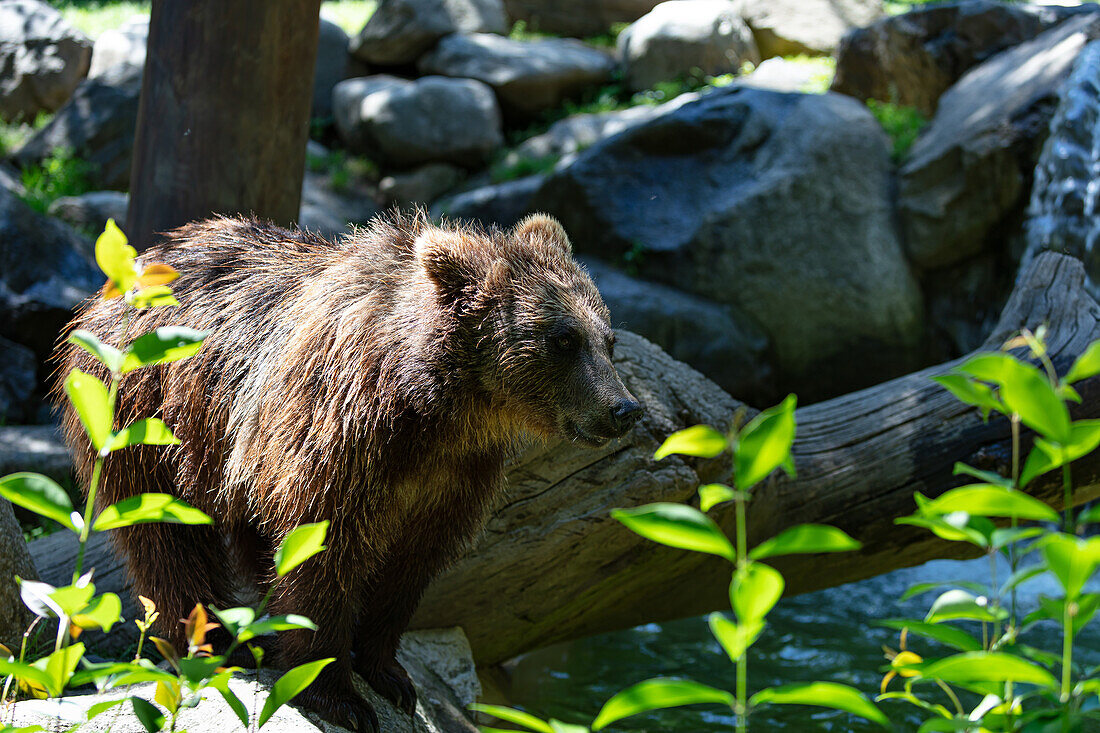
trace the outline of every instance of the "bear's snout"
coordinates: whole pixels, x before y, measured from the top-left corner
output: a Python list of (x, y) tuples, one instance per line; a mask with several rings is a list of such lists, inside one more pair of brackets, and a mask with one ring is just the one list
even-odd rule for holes
[(612, 408), (610, 416), (610, 422), (616, 436), (620, 436), (629, 431), (642, 416), (644, 412), (643, 406), (638, 402), (632, 399), (625, 398), (618, 401), (618, 403)]

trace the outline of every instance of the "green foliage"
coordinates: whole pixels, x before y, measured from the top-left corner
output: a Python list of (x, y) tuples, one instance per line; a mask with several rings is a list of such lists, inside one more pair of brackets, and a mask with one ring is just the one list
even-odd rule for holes
[[(681, 504), (657, 503), (634, 508), (613, 510), (611, 515), (640, 536), (671, 547), (719, 556), (731, 563), (730, 603), (734, 618), (715, 612), (707, 618), (712, 634), (736, 667), (736, 689), (733, 693), (686, 680), (659, 678), (642, 681), (611, 697), (589, 726), (593, 732), (619, 720), (647, 711), (693, 704), (717, 704), (734, 711), (738, 731), (746, 731), (752, 710), (763, 705), (784, 704), (816, 705), (842, 710), (889, 728), (885, 715), (860, 692), (848, 686), (829, 682), (802, 683), (760, 690), (750, 699), (747, 693), (748, 651), (764, 631), (766, 618), (783, 593), (785, 583), (781, 572), (759, 561), (763, 557), (802, 552), (828, 552), (858, 549), (860, 544), (839, 529), (821, 525), (803, 525), (789, 529), (749, 551), (747, 547), (746, 503), (751, 499), (753, 489), (779, 469), (794, 475), (791, 449), (795, 434), (795, 396), (790, 394), (781, 404), (763, 411), (741, 429), (735, 426), (725, 432), (701, 424), (671, 434), (654, 454), (657, 460), (676, 454), (706, 461), (729, 451), (732, 459), (731, 486), (717, 483), (699, 487), (700, 510)], [(525, 712), (507, 708), (477, 705), (472, 708), (539, 733), (556, 733), (567, 728), (557, 720), (544, 721)], [(704, 511), (732, 500), (735, 506), (736, 535), (734, 543)], [(586, 732), (589, 728), (573, 725), (568, 729)]]
[(895, 162), (900, 162), (906, 155), (920, 133), (929, 121), (920, 111), (913, 107), (871, 99), (867, 101), (868, 108), (879, 122), (891, 140), (892, 144), (892, 156)]
[[(138, 445), (166, 446), (180, 443), (160, 418), (142, 418), (123, 428), (116, 428), (116, 399), (123, 373), (185, 359), (200, 350), (205, 335), (190, 328), (162, 327), (127, 342), (111, 346), (87, 331), (74, 331), (67, 340), (95, 357), (110, 383), (75, 369), (64, 379), (65, 391), (97, 453), (84, 512), (77, 512), (67, 492), (50, 478), (32, 473), (18, 473), (0, 478), (0, 496), (78, 535), (79, 549), (71, 584), (59, 588), (43, 582), (19, 580), (22, 601), (35, 616), (32, 629), (44, 619), (57, 619), (53, 649), (40, 656), (29, 649), (27, 633), (17, 656), (0, 646), (0, 707), (20, 693), (49, 698), (64, 696), (65, 690), (93, 683), (99, 692), (141, 682), (155, 682), (154, 702), (135, 696), (128, 698), (136, 716), (147, 731), (175, 730), (179, 711), (199, 704), (205, 690), (216, 690), (233, 710), (246, 730), (262, 727), (279, 708), (308, 686), (332, 659), (314, 661), (289, 670), (276, 682), (261, 712), (253, 717), (229, 687), (233, 669), (227, 669), (229, 655), (238, 646), (245, 643), (259, 663), (263, 653), (250, 643), (257, 637), (291, 629), (317, 629), (309, 619), (297, 615), (264, 616), (264, 611), (278, 583), (272, 585), (257, 608), (233, 608), (213, 611), (233, 640), (223, 655), (215, 655), (205, 635), (220, 624), (209, 622), (206, 610), (198, 604), (184, 624), (188, 648), (183, 656), (163, 639), (149, 637), (170, 666), (170, 672), (158, 669), (140, 655), (148, 632), (159, 615), (152, 600), (141, 598), (145, 617), (135, 621), (140, 633), (134, 661), (101, 663), (89, 660), (78, 637), (87, 629), (108, 632), (121, 621), (121, 600), (113, 593), (96, 594), (92, 571), (82, 575), (84, 552), (91, 534), (153, 522), (212, 524), (211, 517), (168, 494), (139, 494), (96, 511), (96, 497), (104, 460), (112, 452)], [(127, 335), (132, 310), (178, 305), (167, 286), (178, 274), (168, 266), (152, 264), (138, 270), (134, 251), (112, 220), (96, 242), (96, 260), (109, 280), (100, 297), (124, 299), (122, 333)], [(279, 577), (323, 550), (328, 522), (300, 526), (285, 537), (274, 554)], [(91, 707), (87, 720), (120, 703), (110, 700)]]
[(346, 151), (338, 149), (329, 151), (323, 155), (315, 155), (307, 152), (306, 167), (312, 172), (327, 175), (329, 185), (335, 192), (346, 192), (353, 184), (369, 181), (377, 181), (381, 174), (378, 165), (367, 158), (349, 155)]
[[(924, 527), (945, 540), (970, 543), (986, 552), (994, 569), (997, 554), (1006, 557), (1012, 570), (1009, 579), (999, 585), (994, 570), (987, 588), (973, 583), (945, 590), (934, 599), (924, 620), (893, 619), (885, 624), (902, 631), (901, 651), (889, 653), (891, 668), (883, 680), (881, 699), (902, 699), (931, 714), (920, 730), (1014, 731), (1077, 730), (1095, 707), (1100, 669), (1083, 671), (1073, 665), (1074, 635), (1100, 609), (1100, 594), (1085, 593), (1085, 585), (1100, 570), (1100, 539), (1076, 536), (1082, 520), (1074, 517), (1071, 462), (1094, 450), (1100, 442), (1097, 420), (1072, 421), (1067, 402), (1080, 399), (1069, 383), (1100, 373), (1100, 341), (1089, 346), (1064, 377), (1059, 377), (1044, 344), (1044, 328), (1033, 333), (1027, 330), (1005, 344), (1003, 351), (975, 355), (936, 380), (959, 400), (979, 409), (984, 420), (994, 412), (1008, 419), (1013, 447), (1010, 475), (1005, 476), (957, 463), (954, 473), (979, 479), (982, 483), (961, 486), (932, 499), (916, 494), (917, 512), (896, 522)], [(1042, 576), (1052, 577), (1064, 595), (1040, 598), (1040, 607), (1021, 619), (1015, 592), (1021, 583)], [(1023, 491), (1035, 478), (1061, 469), (1064, 515)], [(1061, 652), (1048, 652), (1026, 645), (1023, 640), (1035, 623), (1053, 623), (1062, 626)], [(927, 659), (906, 648), (906, 632), (931, 638), (959, 651), (945, 658)], [(1038, 436), (1022, 469), (1021, 428), (1027, 426)], [(953, 710), (925, 699), (929, 684), (948, 694)], [(923, 583), (910, 589), (910, 595), (958, 584)], [(979, 703), (964, 705), (956, 689), (978, 694)], [(904, 678), (904, 692), (885, 692), (892, 678)], [(981, 628), (980, 640), (963, 627)], [(1009, 352), (1026, 347), (1026, 359)], [(1082, 514), (1089, 521), (1099, 512)]]
[(52, 202), (60, 197), (80, 195), (92, 190), (90, 179), (94, 169), (92, 164), (73, 156), (72, 152), (66, 149), (58, 149), (39, 163), (29, 165), (22, 170), (21, 179), (25, 190), (21, 197), (29, 206), (37, 211), (44, 213)]
[(49, 113), (39, 112), (33, 121), (7, 122), (0, 122), (0, 155), (7, 157), (21, 146), (32, 134), (46, 125), (53, 116)]

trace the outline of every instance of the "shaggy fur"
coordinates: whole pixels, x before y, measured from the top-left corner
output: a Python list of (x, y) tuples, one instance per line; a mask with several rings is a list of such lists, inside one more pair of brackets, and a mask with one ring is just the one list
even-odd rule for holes
[[(565, 233), (553, 219), (535, 215), (508, 232), (433, 226), (422, 214), (392, 216), (334, 243), (248, 219), (220, 218), (181, 227), (140, 258), (142, 264), (168, 263), (182, 274), (172, 287), (182, 306), (143, 311), (129, 322), (127, 334), (140, 334), (162, 325), (185, 325), (209, 332), (201, 351), (186, 361), (127, 374), (119, 392), (118, 425), (159, 415), (183, 442), (174, 448), (140, 447), (114, 453), (106, 460), (98, 502), (101, 507), (142, 492), (170, 492), (216, 518), (212, 528), (152, 523), (114, 532), (115, 545), (127, 558), (134, 591), (156, 600), (168, 639), (183, 647), (182, 620), (198, 601), (218, 608), (234, 605), (241, 574), (263, 589), (273, 582), (272, 548), (297, 525), (329, 519), (328, 549), (277, 583), (270, 611), (306, 614), (320, 629), (280, 634), (275, 661), (287, 666), (318, 658), (337, 657), (301, 700), (337, 722), (363, 731), (376, 728), (374, 712), (353, 690), (349, 674), (356, 669), (378, 691), (411, 713), (416, 693), (393, 654), (427, 583), (461, 554), (483, 525), (503, 483), (503, 460), (522, 435), (563, 436), (596, 446), (627, 431), (641, 412), (610, 363), (613, 338), (606, 308), (590, 280), (573, 259)], [(72, 322), (111, 343), (122, 341), (122, 300), (91, 299)], [(66, 436), (82, 481), (88, 482), (95, 456), (77, 417), (58, 392)], [(58, 350), (61, 377), (75, 367), (106, 379), (103, 369), (81, 349), (63, 343)]]

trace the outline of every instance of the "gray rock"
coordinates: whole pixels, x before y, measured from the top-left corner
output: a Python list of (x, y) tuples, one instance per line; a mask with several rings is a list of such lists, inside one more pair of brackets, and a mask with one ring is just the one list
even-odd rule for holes
[(352, 39), (349, 49), (352, 55), (366, 63), (381, 65), (399, 65), (413, 63), (440, 38), (453, 33), (472, 33), (477, 32), (504, 33), (508, 31), (509, 23), (501, 0), (382, 0), (360, 33)]
[(83, 81), (72, 96), (47, 124), (33, 135), (13, 156), (21, 167), (39, 162), (61, 147), (69, 150), (74, 157), (90, 163), (93, 169), (90, 176), (92, 185), (97, 188), (124, 190), (128, 188), (142, 74), (142, 68), (121, 65), (113, 67), (98, 78)]
[(728, 0), (669, 0), (658, 5), (651, 11), (628, 27), (618, 36), (617, 45), (626, 84), (635, 91), (652, 88), (659, 82), (695, 75), (715, 75), (738, 72), (745, 61), (759, 63), (760, 57), (751, 31), (738, 14), (737, 6)]
[(866, 26), (884, 15), (882, 0), (740, 0), (742, 16), (752, 30), (762, 58), (798, 54), (829, 55), (834, 52), (844, 34), (853, 28)]
[(11, 504), (6, 499), (0, 499), (0, 642), (12, 649), (17, 649), (22, 637), (32, 619), (22, 601), (15, 577), (33, 580), (38, 576), (24, 540), (20, 526), (13, 512)]
[(571, 164), (559, 166), (529, 204), (532, 209), (548, 211), (561, 219), (579, 251), (615, 262), (627, 256), (640, 275), (739, 309), (760, 325), (773, 344), (778, 384), (809, 399), (839, 394), (913, 369), (923, 331), (921, 298), (894, 229), (888, 139), (864, 105), (841, 95), (798, 95), (735, 87), (715, 92), (588, 148)]
[[(72, 463), (67, 449), (54, 424), (35, 425), (0, 426), (0, 476), (23, 471), (30, 471), (44, 474), (59, 482), (69, 481), (72, 477)], [(70, 579), (72, 570), (70, 565), (67, 571)]]
[(60, 219), (73, 226), (87, 228), (101, 231), (108, 219), (114, 219), (119, 226), (125, 226), (129, 200), (128, 194), (120, 191), (94, 191), (82, 195), (58, 198), (51, 203), (47, 212), (50, 216)]
[(813, 66), (805, 63), (797, 63), (778, 57), (773, 57), (763, 61), (749, 74), (739, 79), (737, 83), (758, 88), (787, 92), (810, 92), (819, 86), (822, 72)]
[(445, 217), (449, 219), (476, 222), (486, 226), (495, 225), (501, 227), (512, 227), (527, 214), (531, 212), (530, 203), (532, 197), (542, 184), (544, 176), (533, 175), (509, 181), (478, 187), (438, 201), (431, 207), (431, 215), (435, 218)]
[(1065, 10), (1020, 3), (1007, 3), (994, 0), (961, 0), (917, 6), (907, 13), (880, 19), (868, 27), (851, 30), (841, 41), (837, 55), (837, 65), (832, 90), (862, 99), (876, 99), (915, 107), (930, 117), (943, 93), (969, 69), (1002, 51), (1032, 38), (1066, 18)]
[(499, 108), (491, 88), (477, 80), (430, 76), (411, 81), (386, 75), (340, 81), (334, 91), (334, 113), (337, 131), (349, 149), (383, 163), (404, 168), (428, 162), (450, 162), (470, 167), (482, 164), (503, 142)]
[(316, 117), (329, 117), (332, 113), (332, 92), (336, 84), (348, 77), (348, 58), (349, 38), (347, 33), (337, 24), (321, 17), (320, 21), (319, 40), (314, 72), (312, 115)]
[[(415, 714), (412, 718), (397, 710), (357, 678), (355, 687), (375, 708), (381, 730), (387, 733), (476, 733), (477, 727), (461, 712), (481, 694), (469, 646), (461, 629), (408, 632), (397, 655), (416, 685), (419, 697)], [(96, 703), (136, 696), (153, 701), (156, 683), (144, 683), (95, 695), (68, 696), (62, 702), (29, 700), (17, 703), (12, 707), (16, 726), (39, 724), (50, 726), (59, 718), (71, 724), (85, 722), (87, 708)], [(240, 721), (219, 694), (210, 692), (197, 707), (182, 710), (176, 727), (196, 733), (218, 733), (240, 729)], [(263, 728), (274, 733), (296, 733), (300, 731), (341, 731), (345, 730), (324, 721), (318, 715), (288, 705), (279, 709)], [(239, 673), (228, 684), (249, 711), (260, 711), (279, 673), (267, 670), (257, 674), (253, 672)], [(142, 733), (146, 730), (127, 703), (80, 726), (85, 731), (113, 731), (117, 733)]]
[(33, 396), (37, 384), (36, 375), (36, 360), (34, 352), (21, 345), (0, 337), (0, 423), (19, 423), (24, 422), (37, 411)]
[(38, 0), (7, 0), (0, 4), (0, 117), (5, 121), (32, 120), (40, 112), (52, 112), (63, 105), (88, 71), (93, 43), (82, 33), (67, 23), (56, 9)]
[(493, 88), (506, 111), (528, 116), (559, 105), (565, 98), (576, 94), (585, 88), (606, 83), (610, 78), (615, 65), (609, 55), (574, 39), (550, 39), (531, 41), (521, 41), (485, 33), (479, 34), (455, 34), (443, 38), (434, 49), (419, 60), (418, 67), (422, 73), (481, 80)]
[(614, 327), (628, 329), (654, 342), (676, 359), (687, 363), (704, 374), (732, 395), (749, 404), (770, 404), (778, 398), (767, 337), (758, 324), (731, 305), (716, 303), (661, 284), (639, 280), (591, 258), (581, 258), (610, 310)]
[(137, 68), (144, 68), (149, 28), (149, 16), (139, 15), (131, 18), (119, 28), (109, 29), (101, 33), (95, 40), (88, 77), (95, 78), (103, 75), (116, 66), (122, 65)]
[(383, 177), (379, 183), (379, 191), (388, 204), (404, 207), (429, 204), (459, 184), (463, 179), (465, 174), (462, 169), (443, 163), (431, 163), (404, 173), (397, 173)]
[(994, 232), (1000, 230), (1010, 218), (1021, 216), (1032, 173), (1054, 109), (1056, 91), (1068, 75), (1077, 56), (1089, 40), (1100, 36), (1100, 16), (1085, 15), (1068, 21), (971, 69), (941, 97), (937, 115), (913, 146), (900, 174), (899, 201), (905, 245), (912, 260), (922, 268), (940, 267), (963, 260), (996, 245)]
[(378, 213), (378, 206), (363, 187), (357, 184), (349, 183), (336, 189), (329, 177), (307, 171), (303, 180), (301, 209), (298, 222), (301, 227), (331, 238), (350, 231), (349, 224), (364, 224)]
[(94, 264), (91, 244), (63, 223), (38, 214), (12, 193), (0, 188), (0, 335), (32, 349), (41, 361), (52, 351), (54, 340), (71, 317), (71, 308), (103, 284), (103, 278)]
[(582, 38), (606, 33), (615, 23), (630, 23), (641, 17), (658, 4), (661, 0), (505, 0), (505, 5), (509, 16), (514, 20), (524, 21), (529, 29), (542, 32)]

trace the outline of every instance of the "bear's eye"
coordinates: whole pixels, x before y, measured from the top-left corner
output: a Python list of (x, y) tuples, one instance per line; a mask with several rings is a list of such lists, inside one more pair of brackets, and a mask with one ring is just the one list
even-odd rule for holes
[(577, 347), (579, 340), (578, 334), (571, 330), (556, 333), (552, 339), (553, 346), (560, 351), (565, 352), (572, 351)]

